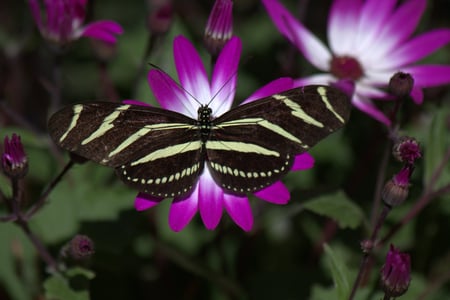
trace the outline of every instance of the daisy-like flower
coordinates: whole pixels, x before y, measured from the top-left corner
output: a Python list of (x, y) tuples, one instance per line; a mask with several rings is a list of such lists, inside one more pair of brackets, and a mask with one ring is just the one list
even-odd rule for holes
[(320, 84), (327, 84), (338, 79), (351, 79), (355, 81), (355, 91), (352, 101), (357, 108), (389, 126), (391, 122), (375, 105), (370, 99), (389, 99), (388, 95), (380, 89), (387, 86), (390, 78), (398, 71), (411, 74), (414, 79), (414, 87), (410, 93), (415, 103), (420, 104), (423, 100), (422, 88), (436, 86), (450, 83), (450, 65), (419, 65), (413, 64), (450, 42), (450, 29), (437, 29), (412, 37), (425, 8), (426, 0), (406, 0), (398, 4), (396, 0), (381, 1), (377, 0), (337, 0), (333, 1), (328, 20), (328, 38), (329, 48), (293, 17), (291, 13), (276, 0), (262, 0), (267, 11), (278, 30), (298, 48), (309, 62), (324, 73), (310, 76), (296, 80), (295, 85)]
[(123, 33), (122, 27), (116, 22), (109, 20), (104, 20), (92, 22), (83, 26), (86, 15), (86, 10), (87, 0), (43, 0), (44, 14), (40, 6), (40, 0), (28, 0), (32, 14), (42, 36), (48, 40), (61, 45), (64, 45), (81, 37), (87, 37), (100, 40), (110, 44), (115, 44), (117, 40), (116, 36)]
[[(241, 50), (241, 40), (235, 36), (229, 40), (220, 53), (209, 80), (207, 73), (199, 55), (189, 41), (181, 35), (174, 39), (174, 59), (180, 83), (179, 85), (165, 73), (159, 70), (150, 70), (148, 77), (149, 84), (161, 107), (184, 114), (196, 120), (200, 103), (209, 104), (214, 117), (220, 116), (231, 108), (235, 94), (236, 82), (236, 76)], [(233, 221), (244, 230), (248, 231), (252, 228), (253, 220), (249, 199), (245, 196), (239, 196), (227, 193), (214, 181), (207, 167), (205, 167), (193, 191), (189, 196), (181, 198), (174, 198), (170, 208), (169, 217), (169, 224), (172, 230), (179, 231), (183, 229), (198, 211), (206, 228), (212, 230), (217, 226), (225, 209)], [(279, 181), (268, 187), (255, 193), (256, 196), (266, 201), (277, 204), (286, 204), (290, 197), (289, 190)], [(278, 92), (292, 88), (292, 80), (287, 78), (281, 78), (270, 83), (257, 91), (244, 102), (245, 103), (274, 94)], [(158, 204), (162, 200), (153, 198), (140, 192), (135, 201), (135, 209), (140, 210), (145, 210)], [(297, 155), (292, 171), (311, 168), (314, 162), (313, 158), (308, 154)]]

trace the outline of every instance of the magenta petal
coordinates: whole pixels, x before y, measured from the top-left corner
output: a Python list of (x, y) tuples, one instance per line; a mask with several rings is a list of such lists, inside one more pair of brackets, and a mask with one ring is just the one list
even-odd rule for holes
[(152, 91), (154, 95), (161, 107), (166, 109), (175, 111), (192, 117), (197, 119), (196, 107), (198, 106), (187, 99), (185, 94), (177, 83), (167, 74), (162, 71), (153, 69), (149, 71), (148, 76), (148, 82)]
[(415, 30), (420, 19), (425, 9), (426, 4), (426, 0), (411, 0), (409, 1), (405, 1), (401, 6), (397, 8), (384, 25), (382, 31), (378, 36), (374, 43), (379, 45), (385, 50), (381, 54), (383, 57), (388, 52), (395, 48), (398, 45), (408, 39)]
[(407, 42), (403, 45), (393, 50), (389, 57), (389, 61), (395, 62), (395, 65), (390, 65), (391, 68), (394, 68), (406, 65), (407, 64), (415, 62), (427, 56), (450, 42), (450, 30), (446, 29), (441, 29), (437, 30), (434, 30), (418, 36)]
[(117, 39), (116, 35), (119, 35), (123, 33), (122, 27), (117, 23), (113, 21), (105, 20), (93, 22), (84, 27), (81, 36), (89, 37), (101, 40), (105, 42), (113, 44), (116, 43)]
[(233, 221), (240, 227), (245, 231), (249, 231), (252, 229), (254, 220), (253, 219), (251, 208), (249, 201), (247, 197), (241, 197), (229, 194), (224, 194), (224, 206), (227, 212)]
[(294, 88), (293, 82), (294, 82), (292, 78), (287, 77), (283, 77), (272, 81), (264, 86), (260, 88), (256, 91), (241, 104), (243, 104), (247, 103), (267, 97), (271, 96), (274, 94), (278, 93)]
[(189, 197), (182, 199), (174, 199), (170, 207), (169, 216), (169, 225), (172, 230), (176, 232), (181, 231), (192, 219), (197, 211), (198, 207), (198, 184), (194, 191)]
[(357, 37), (359, 49), (366, 49), (370, 50), (373, 44), (373, 42), (377, 37), (381, 31), (385, 23), (389, 18), (392, 12), (396, 5), (397, 0), (385, 0), (381, 1), (377, 0), (366, 0), (363, 5), (359, 18), (359, 22), (358, 37)]
[(210, 106), (216, 116), (220, 115), (226, 112), (233, 104), (236, 87), (238, 65), (240, 59), (242, 44), (239, 38), (234, 37), (226, 43), (219, 56), (215, 65), (211, 81), (211, 97), (212, 97)]
[(307, 170), (313, 168), (314, 166), (315, 161), (314, 157), (307, 152), (300, 154), (295, 156), (295, 158), (293, 166), (291, 167), (291, 171)]
[(291, 13), (287, 10), (276, 0), (262, 0), (267, 12), (279, 31), (293, 43), (303, 54), (309, 62), (321, 70), (327, 70), (331, 58), (331, 54), (326, 46), (297, 20), (293, 17)]
[(146, 210), (155, 206), (160, 203), (163, 199), (161, 198), (156, 198), (144, 193), (138, 193), (138, 194), (135, 199), (134, 205), (136, 210), (141, 211)]
[(210, 174), (208, 169), (206, 167), (199, 180), (198, 186), (199, 186), (198, 198), (199, 203), (198, 204), (200, 215), (206, 228), (210, 230), (215, 229), (220, 221), (222, 215), (223, 209), (223, 190), (215, 183)]
[(197, 101), (203, 104), (208, 104), (211, 98), (209, 80), (202, 61), (199, 55), (190, 41), (183, 36), (179, 35), (174, 40), (173, 47), (175, 63), (180, 83), (189, 95), (186, 96), (189, 101), (196, 105)]
[(131, 99), (126, 99), (121, 101), (123, 102), (121, 103), (130, 105), (145, 106), (150, 107), (151, 105), (147, 103), (137, 100)]
[(278, 181), (273, 184), (259, 191), (254, 193), (254, 195), (268, 202), (281, 205), (287, 204), (290, 199), (290, 195), (289, 191), (285, 185), (280, 181)]
[(357, 46), (356, 41), (357, 36), (355, 33), (359, 24), (359, 17), (361, 12), (362, 2), (359, 0), (354, 0), (350, 1), (346, 0), (335, 0), (331, 6), (328, 22), (328, 39), (330, 47), (335, 54), (341, 55)]
[(415, 85), (412, 90), (410, 94), (411, 97), (416, 104), (422, 104), (424, 96), (422, 88), (421, 88), (416, 85)]
[(42, 25), (42, 21), (41, 12), (38, 0), (29, 0), (30, 9), (32, 13), (34, 20), (40, 31), (42, 31), (43, 30)]
[(450, 65), (417, 65), (409, 67), (402, 68), (401, 72), (409, 73), (413, 76), (414, 80), (414, 84), (423, 87), (432, 87), (436, 86), (450, 83)]
[(363, 97), (363, 96), (355, 94), (352, 100), (353, 105), (360, 110), (364, 112), (373, 118), (388, 126), (390, 126), (391, 122), (369, 99)]

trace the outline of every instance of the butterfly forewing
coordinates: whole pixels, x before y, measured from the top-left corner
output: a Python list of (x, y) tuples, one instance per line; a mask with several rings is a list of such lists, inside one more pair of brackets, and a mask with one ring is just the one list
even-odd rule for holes
[(188, 192), (196, 182), (199, 175), (203, 168), (202, 145), (198, 137), (198, 131), (195, 120), (180, 114), (158, 108), (103, 102), (95, 102), (65, 108), (53, 115), (49, 122), (49, 131), (54, 141), (63, 148), (81, 156), (105, 165), (116, 168), (117, 175), (129, 185), (157, 197), (166, 197), (179, 195)]
[(306, 151), (320, 140), (343, 126), (349, 117), (350, 109), (350, 102), (348, 97), (339, 90), (324, 86), (308, 86), (291, 90), (249, 103), (236, 108), (215, 119), (210, 141), (206, 143), (208, 161), (212, 175), (221, 186), (231, 192), (241, 193), (259, 190), (274, 183), (289, 171), (296, 155), (300, 154)]

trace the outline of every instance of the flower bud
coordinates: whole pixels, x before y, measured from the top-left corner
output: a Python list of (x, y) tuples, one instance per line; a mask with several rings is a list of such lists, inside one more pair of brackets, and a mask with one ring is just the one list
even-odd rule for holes
[(398, 97), (404, 97), (409, 95), (414, 85), (414, 80), (412, 76), (410, 74), (401, 72), (398, 72), (392, 76), (389, 83), (389, 89), (392, 94)]
[(94, 244), (88, 236), (84, 235), (76, 235), (73, 239), (64, 246), (62, 250), (62, 256), (75, 260), (84, 260), (90, 258), (94, 253)]
[(407, 165), (401, 169), (399, 173), (394, 176), (391, 180), (386, 183), (382, 191), (382, 198), (385, 204), (391, 206), (397, 206), (404, 202), (407, 197), (409, 193), (409, 180), (414, 168), (412, 165)]
[(392, 245), (391, 245), (386, 257), (385, 263), (381, 270), (381, 284), (386, 296), (391, 297), (397, 297), (403, 295), (408, 289), (411, 280), (410, 276), (411, 270), (410, 256), (406, 253), (402, 253)]
[(2, 168), (4, 173), (8, 176), (12, 178), (23, 178), (27, 174), (28, 168), (28, 161), (23, 146), (21, 142), (20, 136), (13, 134), (10, 141), (7, 135), (4, 140), (4, 149), (3, 153), (1, 157)]
[(419, 143), (414, 138), (406, 136), (402, 136), (398, 140), (393, 147), (393, 155), (398, 161), (413, 164), (415, 160), (421, 157), (421, 151)]
[(232, 36), (233, 31), (232, 24), (232, 6), (233, 4), (231, 0), (216, 0), (208, 20), (205, 30), (204, 36), (204, 40), (205, 46), (211, 55), (216, 56), (221, 50), (226, 43)]
[(173, 4), (171, 0), (166, 0), (158, 1), (153, 0), (149, 1), (150, 10), (147, 21), (147, 25), (150, 32), (156, 35), (160, 35), (165, 33), (169, 30), (173, 20), (173, 15), (174, 11)]

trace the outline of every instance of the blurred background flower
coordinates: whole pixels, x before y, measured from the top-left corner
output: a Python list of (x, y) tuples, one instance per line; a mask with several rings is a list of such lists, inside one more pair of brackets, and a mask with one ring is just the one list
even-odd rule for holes
[(84, 24), (86, 13), (86, 7), (88, 0), (43, 0), (43, 9), (41, 9), (41, 0), (29, 0), (30, 8), (36, 24), (43, 37), (52, 42), (62, 45), (64, 45), (81, 37), (87, 37), (100, 40), (110, 44), (115, 44), (117, 40), (117, 35), (123, 34), (123, 29), (117, 22), (109, 20), (104, 20), (96, 21)]
[(262, 0), (267, 12), (277, 28), (288, 40), (296, 46), (309, 62), (324, 73), (300, 78), (294, 84), (298, 86), (313, 84), (328, 84), (339, 79), (350, 79), (355, 81), (355, 93), (353, 97), (353, 103), (357, 108), (386, 125), (390, 125), (391, 121), (371, 100), (389, 100), (390, 96), (380, 88), (387, 86), (391, 77), (398, 71), (409, 73), (413, 76), (415, 85), (411, 93), (414, 103), (421, 104), (423, 100), (422, 88), (431, 87), (450, 83), (450, 65), (420, 64), (416, 63), (450, 42), (450, 28), (435, 29), (412, 37), (425, 10), (426, 0), (410, 0), (399, 3), (395, 0), (384, 1), (372, 0), (363, 1), (357, 0), (334, 0), (330, 9), (328, 19), (327, 33), (329, 48), (297, 19), (277, 0)]

